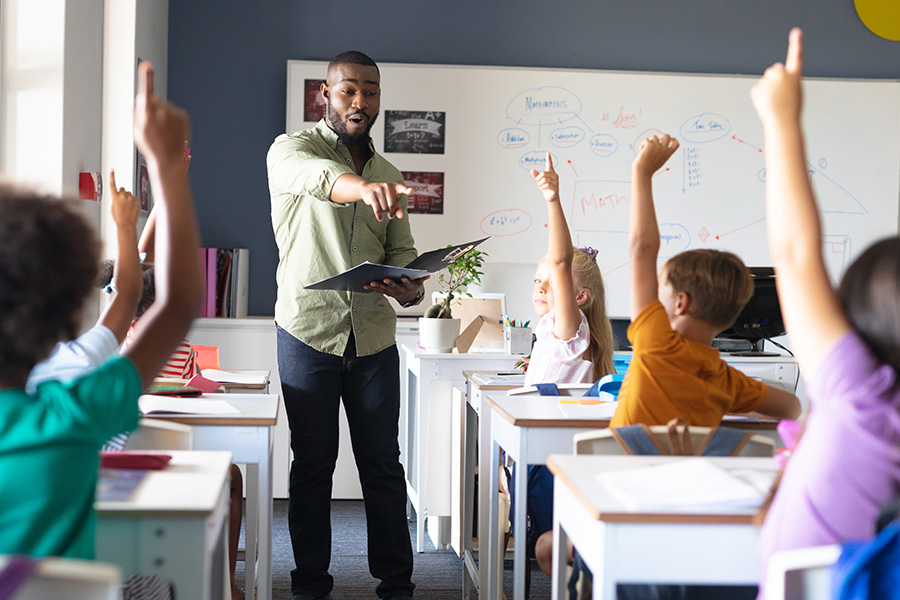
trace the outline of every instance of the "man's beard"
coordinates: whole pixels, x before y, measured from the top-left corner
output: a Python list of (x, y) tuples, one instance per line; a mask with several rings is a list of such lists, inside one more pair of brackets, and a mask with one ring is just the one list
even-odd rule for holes
[(352, 134), (348, 132), (345, 120), (340, 117), (329, 102), (327, 105), (327, 110), (328, 122), (337, 135), (340, 142), (347, 147), (353, 147), (364, 146), (368, 144), (370, 140), (370, 131), (378, 116), (378, 112), (372, 117), (361, 111), (368, 119), (367, 127), (363, 133), (359, 134)]

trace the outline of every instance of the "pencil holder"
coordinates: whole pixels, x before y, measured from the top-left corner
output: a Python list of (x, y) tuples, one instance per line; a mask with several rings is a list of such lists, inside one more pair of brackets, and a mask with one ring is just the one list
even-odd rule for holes
[(529, 327), (506, 327), (506, 334), (507, 350), (509, 354), (520, 355), (526, 355), (530, 354), (532, 347), (532, 329)]

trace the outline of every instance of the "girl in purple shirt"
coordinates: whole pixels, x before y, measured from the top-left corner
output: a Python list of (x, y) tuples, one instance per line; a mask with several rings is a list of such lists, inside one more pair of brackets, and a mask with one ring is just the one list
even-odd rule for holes
[(892, 237), (873, 244), (848, 269), (836, 294), (831, 287), (821, 253), (821, 226), (807, 171), (800, 118), (801, 109), (802, 33), (796, 28), (790, 34), (787, 60), (769, 68), (750, 94), (764, 128), (766, 160), (766, 195), (769, 242), (783, 315), (801, 371), (809, 375), (811, 406), (803, 437), (787, 465), (760, 534), (760, 598), (765, 598), (765, 572), (770, 555), (778, 550), (830, 544), (874, 537), (876, 519), (881, 507), (900, 493), (900, 386), (897, 375), (900, 363), (900, 238)]

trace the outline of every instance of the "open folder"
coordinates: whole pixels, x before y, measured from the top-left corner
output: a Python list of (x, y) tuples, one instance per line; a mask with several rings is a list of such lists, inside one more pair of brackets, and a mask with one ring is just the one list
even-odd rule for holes
[(372, 263), (367, 261), (339, 274), (305, 286), (304, 289), (334, 290), (344, 290), (365, 293), (370, 292), (363, 287), (374, 281), (380, 281), (387, 278), (399, 280), (403, 277), (410, 279), (416, 279), (438, 271), (448, 266), (463, 255), (489, 238), (489, 236), (482, 239), (424, 253), (405, 267), (397, 267)]

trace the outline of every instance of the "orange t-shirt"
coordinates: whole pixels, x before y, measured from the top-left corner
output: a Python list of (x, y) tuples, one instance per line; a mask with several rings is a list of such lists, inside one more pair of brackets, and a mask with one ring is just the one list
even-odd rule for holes
[(691, 425), (712, 427), (720, 425), (723, 414), (749, 412), (758, 408), (767, 397), (767, 386), (729, 366), (721, 359), (717, 350), (699, 342), (687, 340), (671, 327), (663, 305), (658, 301), (646, 306), (628, 328), (628, 337), (634, 352), (619, 394), (619, 403), (609, 427), (618, 427), (637, 424), (663, 425), (673, 418), (683, 418)]

